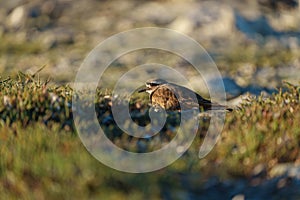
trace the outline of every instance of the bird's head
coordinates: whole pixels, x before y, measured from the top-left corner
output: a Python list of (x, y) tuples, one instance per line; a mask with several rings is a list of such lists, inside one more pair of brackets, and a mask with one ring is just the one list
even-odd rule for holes
[(145, 84), (147, 86), (143, 88), (138, 91), (139, 93), (144, 92), (146, 92), (150, 94), (159, 86), (163, 84), (165, 84), (168, 82), (162, 79), (149, 79), (151, 80), (147, 80)]

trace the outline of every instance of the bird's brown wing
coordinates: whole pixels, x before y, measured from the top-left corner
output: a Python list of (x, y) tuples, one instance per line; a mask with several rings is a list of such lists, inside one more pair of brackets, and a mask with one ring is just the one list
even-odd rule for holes
[(223, 106), (216, 103), (212, 103), (211, 101), (204, 98), (200, 96), (200, 95), (185, 87), (174, 84), (168, 83), (158, 86), (156, 89), (150, 96), (151, 104), (154, 106), (159, 106), (166, 110), (179, 110), (196, 108), (200, 108), (201, 110), (205, 110), (218, 109), (223, 110), (227, 109), (226, 106)]
[(154, 106), (159, 106), (166, 110), (179, 110), (180, 108), (180, 106), (173, 89), (169, 87), (168, 88), (168, 84), (164, 84), (159, 86), (158, 86), (152, 93), (150, 96), (151, 104)]
[(219, 105), (221, 104), (211, 102), (211, 101), (204, 98), (195, 92), (185, 87), (174, 84), (170, 84), (169, 88), (170, 88), (174, 91), (176, 91), (179, 101), (180, 103), (181, 101), (181, 108), (183, 105), (185, 109), (190, 109), (192, 108), (199, 107), (200, 109), (207, 110), (215, 109), (220, 110), (231, 110), (226, 107), (227, 106)]
[(198, 100), (198, 94), (195, 93), (191, 90), (182, 86), (176, 85), (171, 83), (169, 87), (175, 92), (175, 96), (177, 97), (179, 102), (180, 102), (181, 109), (188, 109), (197, 108), (199, 107)]

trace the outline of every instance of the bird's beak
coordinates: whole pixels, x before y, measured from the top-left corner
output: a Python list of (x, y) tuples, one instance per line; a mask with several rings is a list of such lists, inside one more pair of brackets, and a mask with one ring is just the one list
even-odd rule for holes
[(137, 93), (146, 92), (147, 88), (143, 88), (137, 91), (139, 92)]

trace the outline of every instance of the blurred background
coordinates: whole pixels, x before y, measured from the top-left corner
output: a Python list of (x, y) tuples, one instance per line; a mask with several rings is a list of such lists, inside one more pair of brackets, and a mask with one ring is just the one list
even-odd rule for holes
[[(85, 57), (98, 43), (113, 35), (133, 28), (154, 26), (173, 29), (192, 37), (204, 47), (212, 57), (223, 75), (226, 88), (234, 96), (247, 92), (258, 94), (263, 91), (267, 93), (273, 92), (272, 88), (279, 86), (283, 80), (297, 83), (300, 77), (300, 8), (298, 0), (249, 0), (241, 2), (237, 0), (221, 1), (213, 1), (191, 0), (182, 2), (177, 0), (135, 1), (72, 0), (14, 0), (8, 1), (0, 0), (0, 72), (2, 77), (14, 74), (19, 71), (32, 73), (44, 65), (48, 65), (40, 74), (51, 77), (55, 83), (71, 82), (75, 77), (77, 70)], [(118, 66), (128, 66), (133, 64), (133, 56), (128, 56), (114, 63)], [(203, 88), (198, 79), (193, 80), (193, 73), (188, 70), (183, 70), (195, 84), (197, 91)], [(159, 53), (161, 60), (168, 60), (170, 66), (183, 65)]]

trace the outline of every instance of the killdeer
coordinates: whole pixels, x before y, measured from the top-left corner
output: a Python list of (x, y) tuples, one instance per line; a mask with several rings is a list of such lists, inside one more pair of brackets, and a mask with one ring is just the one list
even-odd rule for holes
[[(222, 105), (216, 104), (218, 103), (213, 103), (209, 100), (205, 99), (198, 94), (189, 89), (185, 87), (174, 84), (175, 83), (170, 83), (162, 79), (151, 79), (145, 82), (146, 87), (139, 90), (138, 92), (145, 92), (149, 93), (150, 101), (152, 105), (155, 109), (160, 108), (164, 109), (167, 111), (179, 111), (183, 109), (191, 109), (197, 107), (201, 110), (205, 110), (203, 111), (214, 109), (232, 111), (232, 109)], [(192, 99), (197, 98), (194, 100)]]

